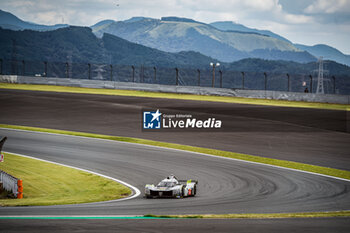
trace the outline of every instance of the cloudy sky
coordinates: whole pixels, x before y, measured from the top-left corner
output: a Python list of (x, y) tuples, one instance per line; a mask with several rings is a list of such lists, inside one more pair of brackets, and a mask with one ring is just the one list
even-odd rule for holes
[(24, 20), (40, 24), (53, 24), (64, 23), (73, 25), (90, 26), (104, 19), (123, 20), (136, 16), (142, 16), (156, 18), (160, 18), (164, 16), (174, 16), (190, 18), (207, 23), (218, 21), (233, 21), (254, 28), (270, 30), (294, 42), (308, 45), (321, 44), (328, 44), (347, 54), (350, 54), (350, 0), (224, 0), (57, 0), (0, 0), (0, 9), (10, 12)]

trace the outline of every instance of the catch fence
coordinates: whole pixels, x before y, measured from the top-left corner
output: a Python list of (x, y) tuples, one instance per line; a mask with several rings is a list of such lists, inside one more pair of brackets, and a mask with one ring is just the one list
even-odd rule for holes
[[(315, 93), (317, 85), (317, 73), (286, 73), (262, 72), (253, 72), (239, 71), (216, 68), (214, 73), (210, 66), (206, 69), (179, 68), (159, 67), (155, 66), (151, 67), (142, 65), (131, 65), (105, 64), (49, 62), (6, 60), (0, 59), (0, 74), (27, 76), (65, 78), (115, 81), (122, 82), (128, 82), (158, 84), (168, 85), (195, 86), (226, 88), (252, 90), (263, 90), (280, 91), (303, 92), (307, 88), (310, 93)], [(328, 94), (337, 94), (350, 95), (350, 75), (336, 75), (329, 74), (324, 77), (324, 91)]]

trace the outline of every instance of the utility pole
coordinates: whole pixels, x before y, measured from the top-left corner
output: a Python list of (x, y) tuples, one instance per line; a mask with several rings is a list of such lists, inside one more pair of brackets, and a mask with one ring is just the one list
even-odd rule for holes
[(288, 81), (287, 86), (288, 92), (290, 92), (291, 91), (290, 86), (290, 76), (287, 72), (287, 75), (286, 73)]
[(324, 94), (324, 78), (323, 61), (323, 57), (321, 56), (318, 60), (319, 65), (318, 72), (318, 78), (317, 85), (316, 94)]
[(265, 92), (267, 89), (267, 74), (268, 73), (264, 72), (265, 82)]

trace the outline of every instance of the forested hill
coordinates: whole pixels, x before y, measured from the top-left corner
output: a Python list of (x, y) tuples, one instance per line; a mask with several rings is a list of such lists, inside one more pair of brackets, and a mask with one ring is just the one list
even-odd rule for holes
[[(110, 34), (105, 34), (100, 38), (96, 37), (88, 27), (68, 27), (50, 31), (40, 32), (31, 30), (15, 31), (0, 28), (0, 58), (5, 59), (27, 60), (34, 61), (63, 62), (85, 63), (106, 64), (143, 65), (147, 66), (168, 67), (172, 68), (177, 67), (184, 67), (196, 69), (210, 69), (209, 62), (221, 62), (196, 52), (183, 52), (175, 53), (165, 52), (134, 43), (128, 41)], [(300, 63), (288, 61), (275, 61), (250, 58), (231, 63), (221, 63), (220, 69), (253, 72), (294, 73), (302, 73), (307, 74), (318, 68), (316, 62), (306, 63)], [(328, 60), (325, 64), (325, 68), (331, 75), (343, 75), (350, 76), (350, 67), (336, 63)]]
[[(307, 64), (288, 61), (276, 61), (257, 59), (250, 58), (248, 59), (244, 59), (233, 63), (227, 64), (226, 69), (231, 70), (243, 71), (250, 72), (262, 72), (279, 73), (302, 74), (310, 74), (315, 72), (318, 68), (318, 63), (314, 62), (306, 63)], [(349, 76), (350, 78), (350, 67), (333, 61), (324, 61), (324, 70), (328, 73), (332, 75), (336, 75)]]
[(5, 59), (12, 59), (15, 54), (15, 60), (24, 60), (56, 62), (66, 62), (68, 56), (71, 62), (78, 63), (116, 64), (135, 65), (143, 64), (147, 66), (173, 67), (177, 66), (184, 67), (200, 67), (207, 66), (211, 62), (217, 62), (215, 60), (196, 52), (191, 52), (169, 53), (130, 42), (112, 35), (106, 34), (101, 38), (97, 38), (88, 27), (71, 27), (59, 29), (52, 31), (39, 32), (30, 30), (18, 31), (14, 31), (0, 28), (0, 58)]

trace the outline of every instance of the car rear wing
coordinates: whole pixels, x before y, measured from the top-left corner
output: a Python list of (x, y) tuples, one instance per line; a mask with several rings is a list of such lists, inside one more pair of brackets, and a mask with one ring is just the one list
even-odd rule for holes
[(196, 180), (189, 179), (191, 180), (178, 180), (178, 182), (182, 184), (193, 183), (198, 184), (198, 181)]

